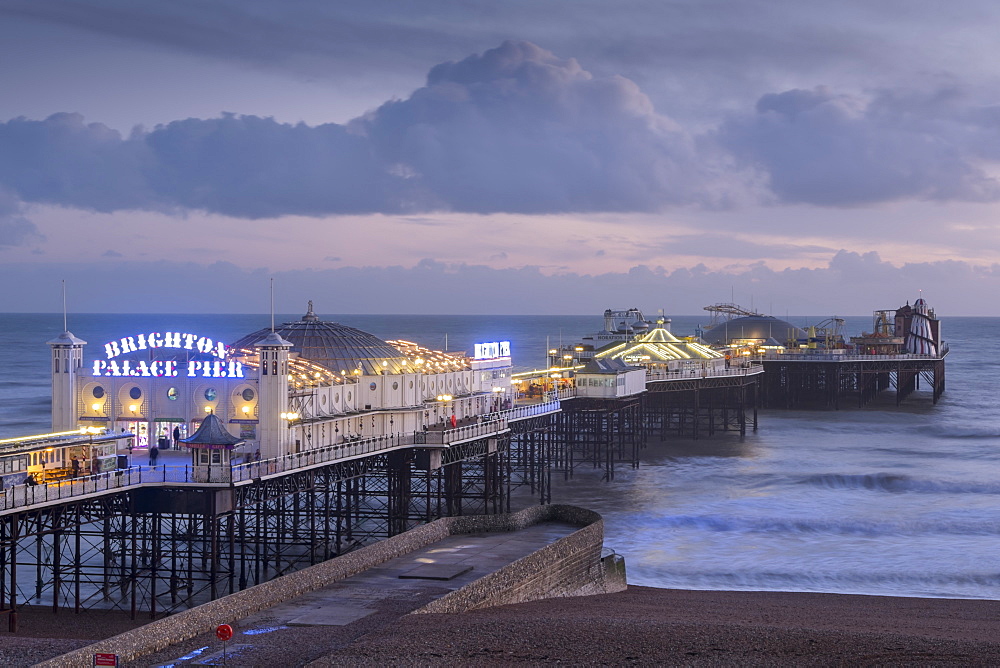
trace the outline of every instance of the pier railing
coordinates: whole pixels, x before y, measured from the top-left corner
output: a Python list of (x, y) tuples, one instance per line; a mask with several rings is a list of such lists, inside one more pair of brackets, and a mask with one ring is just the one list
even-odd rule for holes
[(413, 435), (393, 434), (370, 438), (348, 439), (341, 443), (314, 448), (297, 453), (292, 453), (279, 457), (240, 464), (232, 466), (232, 479), (234, 483), (293, 471), (299, 469), (360, 457), (413, 445)]
[(718, 369), (688, 369), (672, 371), (647, 371), (646, 382), (677, 380), (697, 378), (709, 378), (722, 377), (745, 376), (763, 373), (763, 367), (755, 364), (747, 366)]
[(768, 353), (758, 358), (767, 361), (893, 361), (916, 360), (938, 360), (945, 356), (949, 350), (948, 345), (943, 345), (941, 354), (936, 355), (907, 353), (903, 354), (883, 354), (879, 355), (815, 353), (802, 352)]
[(446, 445), (502, 433), (509, 429), (507, 418), (498, 416), (494, 419), (444, 430), (432, 430), (410, 434), (396, 434), (363, 439), (349, 439), (341, 443), (324, 446), (276, 458), (251, 462), (232, 466), (232, 482), (239, 482), (283, 473), (342, 460), (352, 459), (415, 445)]
[(486, 420), (480, 423), (461, 426), (452, 429), (440, 430), (430, 430), (422, 432), (418, 432), (413, 435), (413, 444), (423, 444), (448, 445), (504, 432), (509, 429), (508, 421), (505, 417), (499, 416)]
[(576, 388), (567, 388), (569, 389), (559, 390), (557, 395), (558, 399), (546, 401), (534, 404), (527, 404), (515, 407), (501, 412), (500, 414), (506, 419), (510, 421), (514, 421), (551, 413), (558, 412), (561, 410), (560, 400), (571, 398), (576, 396)]
[(482, 421), (450, 429), (366, 438), (350, 438), (345, 441), (275, 458), (233, 465), (229, 479), (224, 475), (217, 481), (205, 481), (204, 471), (196, 478), (195, 466), (163, 464), (155, 466), (134, 466), (93, 475), (33, 486), (21, 484), (0, 491), (0, 512), (64, 501), (152, 484), (192, 484), (200, 486), (225, 486), (258, 478), (291, 472), (295, 470), (422, 444), (445, 446), (509, 431), (509, 421), (560, 411), (559, 400), (542, 403), (520, 406), (500, 412), (482, 416)]
[[(133, 467), (128, 469), (116, 470), (93, 475), (33, 486), (24, 484), (16, 485), (0, 491), (0, 512), (17, 508), (54, 502), (137, 486), (144, 482), (159, 481), (166, 473), (167, 468), (173, 469), (181, 467), (157, 467), (144, 470), (138, 467)], [(171, 471), (172, 475), (184, 476), (184, 471)]]

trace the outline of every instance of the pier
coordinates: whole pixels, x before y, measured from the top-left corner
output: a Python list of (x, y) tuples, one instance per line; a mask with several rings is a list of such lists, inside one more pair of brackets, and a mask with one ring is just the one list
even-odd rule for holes
[[(150, 357), (89, 365), (83, 362), (83, 342), (67, 332), (52, 341), (53, 427), (74, 443), (58, 451), (31, 440), (0, 455), (0, 612), (14, 631), (21, 606), (46, 607), (55, 615), (102, 608), (154, 619), (230, 595), (445, 518), (509, 514), (515, 491), (545, 505), (553, 501), (553, 484), (586, 467), (611, 481), (620, 467), (637, 467), (645, 443), (675, 437), (698, 439), (728, 432), (742, 437), (758, 428), (758, 408), (839, 408), (854, 398), (863, 407), (884, 391), (895, 387), (897, 404), (926, 382), (936, 402), (944, 390), (944, 345), (930, 328), (925, 351), (901, 350), (905, 337), (866, 337), (866, 355), (817, 349), (770, 351), (757, 344), (747, 356), (722, 352), (691, 337), (675, 337), (664, 322), (627, 321), (599, 347), (575, 346), (569, 359), (555, 349), (550, 368), (514, 375), (507, 341), (478, 344), (472, 357), (429, 350), (409, 341), (388, 342), (314, 316), (311, 306), (302, 320), (255, 332), (229, 347), (193, 334), (146, 334), (106, 348), (107, 355)], [(222, 352), (225, 365), (202, 364), (194, 377), (166, 374)], [(82, 468), (68, 466), (77, 453), (91, 464)], [(165, 448), (160, 461), (151, 458), (157, 442)], [(919, 310), (903, 317), (907, 324), (921, 319)], [(193, 350), (163, 349), (188, 341)]]
[(868, 405), (886, 391), (894, 390), (895, 405), (899, 405), (920, 387), (921, 379), (931, 390), (932, 402), (936, 404), (945, 390), (945, 348), (940, 355), (896, 354), (878, 355), (804, 354), (767, 354), (761, 360), (765, 373), (762, 391), (762, 405), (767, 408), (820, 408), (836, 410), (851, 404), (861, 408)]
[[(88, 609), (112, 609), (152, 619), (228, 595), (399, 534), (442, 517), (509, 513), (512, 489), (525, 485), (540, 503), (550, 503), (553, 477), (569, 478), (580, 465), (601, 469), (610, 480), (617, 465), (638, 466), (638, 452), (648, 433), (697, 432), (701, 425), (744, 430), (757, 422), (745, 419), (760, 369), (694, 377), (651, 375), (640, 369), (641, 390), (621, 396), (582, 396), (577, 388), (562, 390), (554, 398), (518, 398), (511, 408), (482, 415), (466, 424), (338, 442), (273, 458), (234, 464), (215, 482), (206, 481), (180, 451), (164, 452), (161, 465), (132, 467), (39, 486), (16, 485), (0, 492), (0, 593), (10, 629), (17, 629), (17, 610), (21, 605), (45, 606), (55, 614), (78, 613)], [(687, 392), (697, 392), (695, 403), (679, 398)]]

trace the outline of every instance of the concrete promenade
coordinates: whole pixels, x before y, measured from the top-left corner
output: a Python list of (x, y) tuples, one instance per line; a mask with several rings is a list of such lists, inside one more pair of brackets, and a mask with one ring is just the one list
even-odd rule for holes
[(121, 665), (141, 666), (221, 664), (223, 645), (212, 633), (219, 624), (231, 624), (235, 633), (226, 648), (230, 665), (305, 665), (346, 647), (359, 637), (390, 633), (404, 615), (414, 612), (455, 612), (543, 598), (619, 591), (625, 587), (624, 567), (619, 557), (602, 558), (603, 522), (597, 514), (574, 506), (534, 506), (510, 515), (445, 517), (345, 555), (176, 614), (39, 664), (47, 666), (90, 666), (94, 653), (118, 653)]
[[(400, 617), (536, 551), (577, 529), (563, 523), (544, 523), (515, 532), (449, 537), (425, 548), (387, 562), (344, 580), (239, 620), (220, 619), (218, 623), (229, 623), (234, 628), (234, 637), (229, 643), (229, 661), (234, 665), (302, 665), (314, 661), (364, 635), (375, 633), (389, 633)], [(211, 633), (202, 635), (141, 659), (136, 665), (156, 666), (221, 663), (222, 644)]]

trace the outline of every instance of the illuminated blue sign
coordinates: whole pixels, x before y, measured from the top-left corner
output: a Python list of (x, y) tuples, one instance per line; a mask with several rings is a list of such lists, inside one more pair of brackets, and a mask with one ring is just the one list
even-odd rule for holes
[(491, 359), (506, 357), (510, 357), (510, 341), (501, 341), (499, 342), (479, 343), (475, 344), (475, 350), (474, 359), (478, 360)]

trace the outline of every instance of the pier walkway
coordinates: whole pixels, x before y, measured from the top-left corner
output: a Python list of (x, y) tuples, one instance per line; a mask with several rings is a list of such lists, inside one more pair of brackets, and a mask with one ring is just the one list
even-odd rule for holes
[(440, 429), (404, 435), (400, 434), (360, 439), (349, 439), (272, 459), (253, 461), (235, 465), (224, 471), (223, 479), (212, 481), (196, 481), (188, 450), (161, 450), (156, 466), (144, 464), (148, 457), (148, 450), (138, 449), (130, 456), (131, 464), (129, 468), (34, 486), (20, 485), (0, 491), (0, 515), (32, 508), (37, 508), (114, 493), (144, 486), (158, 486), (227, 487), (280, 476), (330, 464), (423, 445), (447, 448), (485, 437), (497, 436), (509, 432), (510, 422), (561, 411), (560, 401), (556, 399), (522, 405), (484, 417), (483, 421), (456, 426), (452, 429)]

